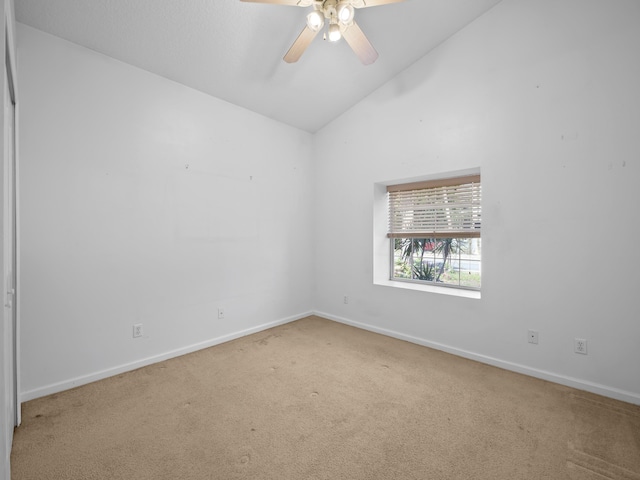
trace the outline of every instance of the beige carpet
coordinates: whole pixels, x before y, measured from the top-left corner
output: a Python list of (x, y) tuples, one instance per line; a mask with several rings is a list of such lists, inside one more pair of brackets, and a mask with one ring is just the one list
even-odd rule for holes
[(24, 404), (23, 425), (16, 431), (12, 459), (12, 480), (99, 479), (156, 480), (267, 479), (273, 480), (448, 479), (503, 479), (640, 480), (640, 407), (538, 380), (315, 317), (302, 320), (166, 362)]

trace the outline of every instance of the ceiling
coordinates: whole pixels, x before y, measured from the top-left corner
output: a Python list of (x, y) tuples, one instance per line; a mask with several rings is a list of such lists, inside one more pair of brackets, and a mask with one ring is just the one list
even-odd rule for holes
[(288, 64), (281, 59), (304, 27), (309, 8), (251, 3), (229, 0), (15, 0), (17, 21), (25, 24), (287, 124), (313, 133), (337, 117), (496, 4), (501, 0), (409, 0), (399, 3), (356, 10), (356, 20), (381, 56), (373, 65), (363, 66), (344, 40), (332, 45), (318, 35), (298, 63)]

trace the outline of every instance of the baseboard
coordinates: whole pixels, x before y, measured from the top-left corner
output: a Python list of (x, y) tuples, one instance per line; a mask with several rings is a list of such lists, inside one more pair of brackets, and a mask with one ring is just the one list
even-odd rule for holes
[(544, 380), (611, 398), (633, 404), (640, 405), (640, 395), (635, 393), (567, 376), (533, 368), (527, 366), (464, 350), (395, 331), (351, 320), (324, 312), (315, 311), (315, 315), (337, 322), (413, 343), (449, 353), (483, 363)]
[(19, 401), (24, 402), (63, 391), (149, 365), (190, 353), (271, 328), (298, 320), (311, 315), (316, 315), (330, 320), (431, 348), (515, 372), (630, 403), (640, 405), (640, 395), (619, 389), (533, 368), (527, 366), (464, 350), (395, 331), (351, 320), (324, 312), (315, 311), (303, 313), (235, 332), (194, 344), (178, 349), (83, 376), (48, 385), (22, 393)]
[(177, 349), (161, 354), (145, 358), (132, 362), (82, 376), (49, 385), (21, 393), (20, 401), (24, 402), (63, 391), (100, 380), (156, 363), (177, 357), (226, 342), (271, 328), (298, 320), (308, 316), (313, 315), (313, 312), (306, 312), (235, 332)]

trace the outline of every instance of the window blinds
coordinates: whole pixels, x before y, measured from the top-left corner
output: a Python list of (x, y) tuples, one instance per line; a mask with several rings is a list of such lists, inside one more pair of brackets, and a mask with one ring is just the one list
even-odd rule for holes
[(389, 209), (389, 221), (388, 238), (466, 238), (481, 237), (481, 190), (480, 175), (469, 176), (405, 184), (387, 186)]

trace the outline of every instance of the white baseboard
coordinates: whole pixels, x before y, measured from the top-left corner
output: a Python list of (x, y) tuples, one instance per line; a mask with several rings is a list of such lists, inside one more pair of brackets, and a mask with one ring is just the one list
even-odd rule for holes
[(298, 320), (314, 314), (312, 312), (306, 312), (235, 332), (160, 354), (86, 375), (51, 384), (21, 393), (19, 401), (24, 402), (63, 391), (100, 380), (149, 365), (177, 357), (226, 342), (271, 328)]
[(351, 320), (324, 312), (306, 312), (303, 313), (228, 334), (161, 354), (100, 371), (87, 375), (66, 380), (28, 391), (22, 392), (20, 400), (24, 402), (48, 395), (56, 393), (116, 375), (223, 343), (280, 325), (292, 322), (311, 315), (316, 315), (337, 322), (442, 351), (490, 365), (589, 392), (630, 403), (640, 405), (640, 395), (619, 389), (514, 363), (456, 348), (399, 332)]
[(464, 350), (395, 331), (351, 320), (323, 312), (315, 311), (315, 315), (334, 321), (384, 335), (442, 351), (507, 370), (593, 393), (629, 403), (640, 405), (640, 395), (635, 393), (567, 376), (533, 368), (527, 366)]

